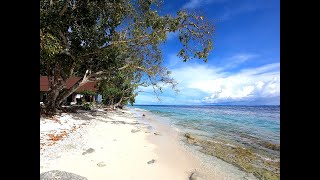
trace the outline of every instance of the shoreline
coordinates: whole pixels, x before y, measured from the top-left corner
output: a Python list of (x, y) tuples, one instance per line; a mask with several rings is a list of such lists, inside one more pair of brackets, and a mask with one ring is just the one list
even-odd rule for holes
[[(174, 180), (195, 178), (200, 179), (236, 179), (239, 175), (233, 175), (224, 169), (229, 169), (228, 164), (219, 159), (214, 162), (223, 162), (215, 165), (204, 162), (194, 154), (197, 153), (189, 149), (181, 143), (182, 136), (172, 128), (152, 118), (149, 113), (130, 109), (118, 110), (114, 112), (109, 112), (98, 109), (96, 113), (84, 112), (77, 114), (68, 114), (64, 113), (54, 121), (45, 119), (40, 119), (41, 122), (47, 121), (56, 126), (64, 127), (69, 123), (69, 129), (66, 130), (60, 129), (62, 133), (64, 130), (65, 136), (58, 140), (52, 145), (43, 145), (40, 158), (40, 173), (55, 170), (65, 171), (85, 177), (90, 180), (99, 179), (174, 179)], [(46, 131), (41, 131), (43, 140), (47, 136)], [(143, 113), (148, 114), (142, 118)], [(40, 130), (44, 127), (41, 123)]]
[[(130, 111), (119, 110), (115, 112), (99, 112), (99, 115), (94, 117), (89, 113), (84, 113), (80, 115), (70, 114), (64, 114), (56, 120), (52, 122), (59, 126), (64, 126), (63, 117), (67, 117), (71, 120), (80, 121), (81, 125), (73, 132), (69, 131), (66, 136), (57, 141), (51, 145), (43, 145), (43, 149), (41, 149), (40, 164), (40, 173), (56, 170), (64, 171), (82, 176), (90, 180), (99, 179), (188, 179), (193, 169), (191, 168), (193, 165), (189, 163), (188, 158), (178, 154), (174, 157), (166, 152), (164, 157), (162, 153), (157, 153), (157, 146), (150, 142), (150, 137), (154, 136), (160, 142), (164, 134), (154, 126), (154, 131), (160, 132), (160, 135), (153, 134), (153, 131), (149, 133), (148, 125), (133, 117)], [(177, 166), (167, 162), (173, 162), (178, 158)], [(46, 120), (42, 119), (42, 121), (53, 121), (51, 120)], [(167, 147), (171, 144), (163, 144)], [(168, 148), (171, 150), (176, 148)]]
[[(262, 139), (255, 138), (252, 136), (245, 134), (239, 134), (242, 136), (249, 137), (253, 143), (258, 143), (259, 146), (246, 146), (236, 141), (230, 140), (228, 138), (224, 139), (213, 135), (211, 136), (209, 131), (204, 127), (200, 129), (192, 123), (194, 119), (183, 116), (184, 112), (180, 112), (177, 110), (182, 116), (172, 115), (170, 113), (168, 118), (165, 113), (160, 113), (163, 112), (171, 112), (173, 107), (161, 110), (156, 108), (154, 112), (147, 111), (149, 108), (141, 110), (146, 113), (150, 112), (154, 119), (158, 120), (162, 123), (167, 124), (171, 127), (179, 132), (181, 137), (184, 137), (181, 140), (183, 145), (188, 147), (187, 149), (193, 152), (198, 159), (200, 157), (201, 161), (205, 161), (210, 170), (209, 172), (214, 171), (224, 175), (221, 177), (230, 177), (230, 179), (248, 179), (250, 175), (250, 179), (279, 179), (280, 171), (280, 159), (279, 155), (280, 145), (270, 143)], [(191, 123), (187, 123), (189, 119)], [(233, 137), (237, 137), (236, 133)], [(218, 168), (220, 167), (227, 167), (225, 168)], [(202, 118), (200, 115), (198, 118)], [(177, 121), (181, 118), (181, 121)]]
[[(176, 128), (171, 126), (167, 123), (162, 122), (158, 119), (162, 118), (149, 111), (137, 108), (131, 110), (137, 114), (138, 118), (142, 119), (146, 122), (149, 122), (155, 126), (163, 132), (166, 132), (166, 137), (163, 137), (162, 142), (156, 141), (156, 137), (151, 136), (148, 140), (157, 147), (156, 151), (165, 157), (166, 155), (165, 150), (168, 145), (168, 142), (163, 142), (164, 141), (171, 141), (170, 147), (175, 149), (171, 150), (173, 151), (181, 153), (184, 157), (188, 157), (189, 162), (194, 166), (194, 172), (198, 172), (203, 175), (202, 179), (223, 179), (227, 180), (240, 179), (255, 180), (259, 179), (252, 174), (239, 169), (239, 167), (224, 161), (216, 157), (205, 154), (199, 151), (200, 146), (195, 146), (187, 143), (187, 139), (184, 132)], [(142, 116), (143, 113), (147, 116)], [(161, 120), (166, 121), (165, 119), (161, 119)], [(169, 151), (166, 152), (169, 153)]]

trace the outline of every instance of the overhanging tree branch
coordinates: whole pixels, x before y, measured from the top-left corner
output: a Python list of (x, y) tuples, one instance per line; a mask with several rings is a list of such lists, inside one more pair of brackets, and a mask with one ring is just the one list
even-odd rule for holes
[(69, 4), (71, 0), (67, 0), (67, 1), (62, 10), (59, 12), (59, 16), (63, 16), (63, 15), (67, 9), (68, 5)]

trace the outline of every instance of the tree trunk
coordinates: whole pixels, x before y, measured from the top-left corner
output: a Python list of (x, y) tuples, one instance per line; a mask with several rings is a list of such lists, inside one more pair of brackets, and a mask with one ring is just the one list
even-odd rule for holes
[(87, 82), (87, 80), (83, 78), (82, 78), (69, 89), (65, 89), (62, 93), (60, 93), (56, 101), (56, 106), (60, 106), (63, 101), (73, 93), (80, 87)]
[(123, 97), (121, 97), (119, 101), (115, 104), (114, 103), (113, 107), (117, 107), (116, 108), (120, 106), (123, 99)]
[(69, 89), (65, 89), (63, 88), (66, 84), (66, 78), (63, 80), (57, 78), (59, 77), (55, 76), (48, 76), (49, 85), (49, 89), (47, 99), (45, 103), (46, 109), (46, 113), (51, 115), (56, 114), (58, 109), (61, 108), (61, 105), (64, 100), (73, 93), (80, 87), (87, 82), (88, 82), (87, 76), (88, 74), (88, 70), (83, 77), (71, 87)]
[(45, 111), (48, 115), (52, 115), (57, 113), (58, 106), (57, 108), (56, 104), (56, 100), (59, 95), (60, 91), (65, 83), (65, 81), (64, 80), (60, 78), (61, 67), (60, 67), (59, 63), (55, 63), (54, 68), (51, 69), (49, 65), (50, 64), (47, 64), (47, 68), (48, 86), (49, 86), (48, 89), (46, 101), (44, 102), (45, 106)]
[[(51, 82), (53, 83), (48, 83), (52, 86), (50, 87), (49, 88), (49, 92), (48, 90), (46, 101), (44, 102), (46, 109), (46, 113), (49, 114), (56, 114), (57, 112), (58, 106), (56, 106), (56, 100), (59, 95), (60, 91), (60, 90), (62, 87), (62, 85), (55, 82)], [(49, 77), (47, 78), (51, 78), (53, 77)]]

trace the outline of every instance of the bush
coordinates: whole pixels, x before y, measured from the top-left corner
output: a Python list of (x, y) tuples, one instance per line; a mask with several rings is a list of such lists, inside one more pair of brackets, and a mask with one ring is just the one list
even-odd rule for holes
[(84, 110), (93, 110), (94, 106), (93, 103), (89, 102), (88, 103), (84, 103), (82, 106)]
[(96, 95), (96, 92), (89, 90), (85, 90), (81, 92), (80, 93), (80, 94), (86, 96), (91, 96), (89, 95), (94, 96)]

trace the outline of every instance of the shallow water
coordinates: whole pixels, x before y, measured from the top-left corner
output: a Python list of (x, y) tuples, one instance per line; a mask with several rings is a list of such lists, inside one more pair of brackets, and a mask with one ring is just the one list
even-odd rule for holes
[(261, 179), (278, 179), (280, 167), (280, 106), (157, 106), (150, 105), (146, 106), (136, 106), (130, 107), (147, 110), (158, 117), (157, 120), (170, 125), (182, 134), (189, 133), (196, 137), (196, 141), (184, 141), (195, 146), (201, 146), (200, 151), (206, 154), (215, 156), (227, 162), (234, 164), (244, 170), (252, 173)]

